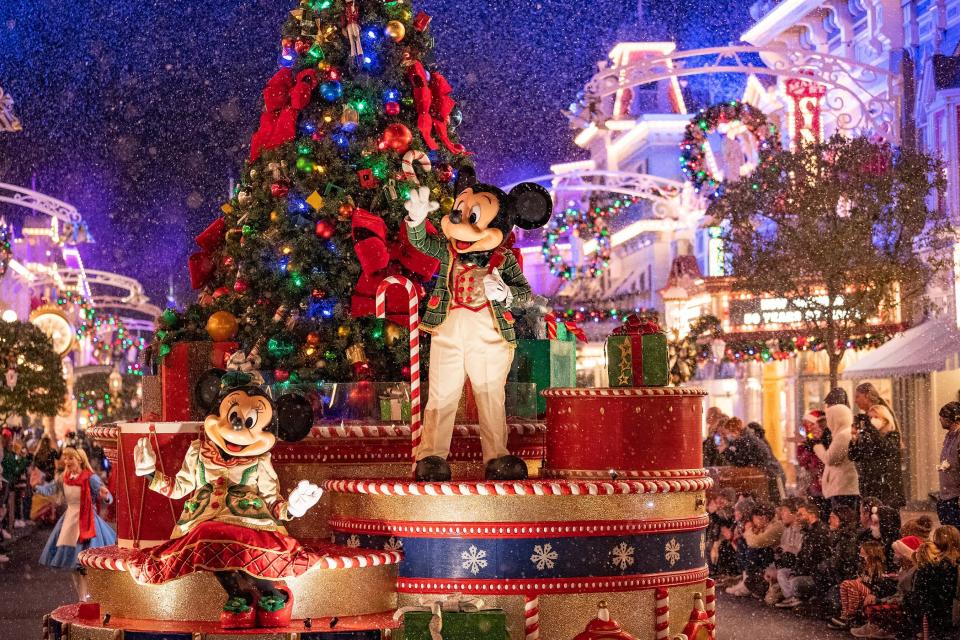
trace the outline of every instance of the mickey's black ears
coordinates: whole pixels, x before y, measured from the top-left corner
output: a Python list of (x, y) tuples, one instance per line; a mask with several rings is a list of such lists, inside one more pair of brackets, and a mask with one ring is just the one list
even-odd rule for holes
[(226, 371), (219, 369), (210, 369), (203, 373), (197, 381), (194, 387), (194, 396), (197, 406), (203, 411), (205, 415), (209, 415), (214, 411), (217, 406), (221, 390), (221, 381)]
[(553, 204), (550, 194), (544, 187), (534, 183), (521, 183), (514, 187), (509, 194), (515, 216), (515, 225), (523, 229), (530, 230), (542, 227), (549, 221), (552, 214)]
[(313, 410), (311, 404), (304, 396), (292, 393), (280, 396), (275, 403), (274, 416), (277, 427), (277, 435), (281, 440), (292, 442), (304, 439), (311, 431), (313, 424)]
[(455, 195), (459, 195), (463, 191), (474, 186), (477, 182), (476, 173), (473, 167), (467, 166), (463, 166), (458, 171), (454, 189)]

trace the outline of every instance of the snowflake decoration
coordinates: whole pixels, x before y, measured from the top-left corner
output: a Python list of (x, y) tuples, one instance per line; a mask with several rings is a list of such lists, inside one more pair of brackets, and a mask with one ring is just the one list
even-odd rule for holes
[(680, 559), (680, 543), (674, 538), (670, 538), (672, 539), (665, 544), (665, 553), (664, 557), (671, 567), (675, 565)]
[(403, 542), (400, 540), (398, 540), (394, 537), (390, 537), (384, 544), (383, 549), (388, 552), (399, 551), (403, 550)]
[(628, 567), (634, 564), (634, 547), (630, 546), (625, 542), (622, 542), (613, 548), (610, 553), (613, 558), (612, 563), (621, 570), (624, 570)]
[(535, 565), (537, 569), (541, 571), (546, 568), (553, 569), (559, 553), (553, 550), (551, 544), (548, 543), (543, 545), (535, 545), (533, 554), (530, 559)]
[(346, 547), (356, 548), (360, 548), (360, 540), (358, 536), (354, 534), (349, 537), (346, 542)]
[(487, 567), (488, 563), (486, 559), (487, 554), (485, 550), (479, 549), (475, 546), (471, 545), (469, 550), (461, 553), (462, 564), (462, 568), (467, 569), (475, 575), (479, 573), (480, 569)]

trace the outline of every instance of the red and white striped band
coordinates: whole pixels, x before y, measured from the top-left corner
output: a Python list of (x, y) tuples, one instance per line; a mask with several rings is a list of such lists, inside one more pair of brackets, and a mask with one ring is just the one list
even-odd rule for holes
[(707, 390), (701, 388), (669, 387), (625, 387), (623, 388), (552, 388), (546, 389), (542, 392), (542, 396), (559, 398), (568, 397), (628, 397), (647, 396), (651, 397), (664, 396), (708, 396)]
[(709, 576), (707, 567), (681, 572), (633, 575), (599, 578), (570, 578), (515, 580), (470, 580), (399, 578), (397, 584), (399, 593), (422, 593), (507, 594), (538, 594), (570, 594), (594, 592), (623, 591), (633, 591), (693, 584), (702, 582)]
[(330, 480), (323, 482), (324, 489), (330, 492), (390, 496), (523, 496), (614, 495), (660, 493), (697, 492), (712, 488), (713, 480), (707, 477), (692, 479), (666, 480), (633, 480), (600, 482), (588, 480), (578, 481), (562, 480), (550, 481), (418, 483), (409, 481)]
[(518, 523), (488, 522), (455, 523), (366, 520), (332, 516), (329, 522), (331, 529), (347, 533), (399, 536), (411, 538), (457, 537), (466, 536), (473, 538), (520, 538), (550, 536), (575, 537), (601, 536), (688, 531), (702, 529), (709, 524), (709, 516), (664, 520), (582, 521)]
[[(409, 438), (411, 433), (411, 425), (403, 424), (389, 424), (345, 423), (341, 422), (337, 424), (321, 424), (313, 427), (310, 435), (315, 438), (322, 439), (349, 438), (375, 438), (396, 437)], [(546, 434), (546, 426), (543, 422), (529, 421), (507, 422), (508, 432), (512, 434), (529, 435)], [(473, 424), (466, 425), (454, 425), (454, 436), (480, 436), (479, 425)]]
[(710, 477), (706, 469), (649, 470), (578, 470), (541, 468), (541, 477), (568, 479), (611, 479), (611, 473), (615, 472), (618, 478), (637, 479), (698, 479)]
[[(403, 554), (399, 551), (381, 551), (360, 550), (350, 555), (323, 555), (314, 566), (317, 569), (346, 569), (398, 564), (402, 560)], [(117, 547), (103, 547), (82, 551), (78, 557), (78, 561), (83, 567), (115, 571), (127, 571), (129, 561), (137, 551), (130, 549), (121, 549)]]

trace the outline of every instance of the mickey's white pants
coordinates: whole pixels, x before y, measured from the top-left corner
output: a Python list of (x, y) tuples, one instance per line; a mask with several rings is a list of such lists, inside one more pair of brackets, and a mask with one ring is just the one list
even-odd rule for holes
[(470, 380), (477, 406), (484, 463), (496, 458), (508, 455), (505, 401), (505, 386), (514, 356), (514, 349), (497, 331), (491, 310), (487, 308), (475, 312), (461, 307), (452, 309), (443, 323), (435, 329), (431, 341), (429, 373), (429, 396), (425, 411), (422, 440), (416, 456), (418, 460), (432, 455), (446, 459), (449, 453), (456, 413), (466, 377)]

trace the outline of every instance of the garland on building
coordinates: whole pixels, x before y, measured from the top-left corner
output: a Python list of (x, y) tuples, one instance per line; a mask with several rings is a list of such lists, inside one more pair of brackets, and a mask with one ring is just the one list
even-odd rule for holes
[[(737, 340), (734, 334), (726, 334), (722, 337), (727, 340), (724, 361), (729, 362), (743, 362), (752, 360), (760, 362), (768, 362), (788, 359), (800, 352), (818, 352), (825, 348), (824, 341), (815, 337), (805, 336), (782, 337), (765, 340)], [(845, 348), (857, 351), (876, 348), (889, 341), (900, 329), (891, 331), (882, 330), (848, 338), (844, 341), (838, 341), (838, 344), (844, 344)], [(709, 345), (702, 345), (699, 356), (701, 360), (708, 360), (711, 356)]]
[(658, 312), (654, 309), (638, 307), (628, 308), (619, 308), (612, 306), (578, 306), (574, 308), (558, 308), (553, 311), (565, 320), (570, 320), (580, 323), (591, 321), (597, 323), (611, 320), (619, 322), (624, 320), (628, 316), (632, 314), (638, 314), (658, 321)]
[(121, 317), (114, 313), (101, 313), (89, 299), (72, 290), (58, 294), (56, 304), (61, 307), (72, 306), (77, 312), (78, 324), (76, 331), (78, 339), (88, 339), (92, 346), (94, 359), (101, 364), (112, 364), (123, 361), (125, 367), (124, 374), (143, 375), (144, 371), (139, 361), (139, 355), (147, 345), (147, 340), (143, 337), (135, 335), (127, 329)]
[(763, 165), (780, 146), (778, 130), (759, 109), (737, 100), (732, 100), (699, 111), (686, 127), (684, 138), (680, 144), (680, 164), (685, 177), (693, 184), (695, 191), (715, 198), (722, 194), (722, 184), (710, 169), (708, 161), (708, 136), (717, 131), (722, 124), (742, 124), (756, 138), (758, 145), (759, 164)]
[[(596, 206), (583, 211), (574, 207), (569, 207), (562, 212), (556, 214), (546, 229), (542, 246), (542, 253), (552, 275), (567, 280), (571, 280), (579, 276), (596, 277), (603, 275), (608, 267), (611, 253), (609, 221), (640, 199), (636, 197), (617, 198), (609, 205), (605, 207)], [(559, 249), (559, 240), (565, 236), (575, 236), (585, 243), (591, 240), (595, 241), (597, 247), (589, 256), (585, 256), (585, 263), (580, 265), (565, 261)]]
[(12, 257), (12, 243), (11, 245), (12, 235), (9, 225), (4, 220), (0, 219), (0, 279), (4, 276), (8, 270), (10, 261)]

